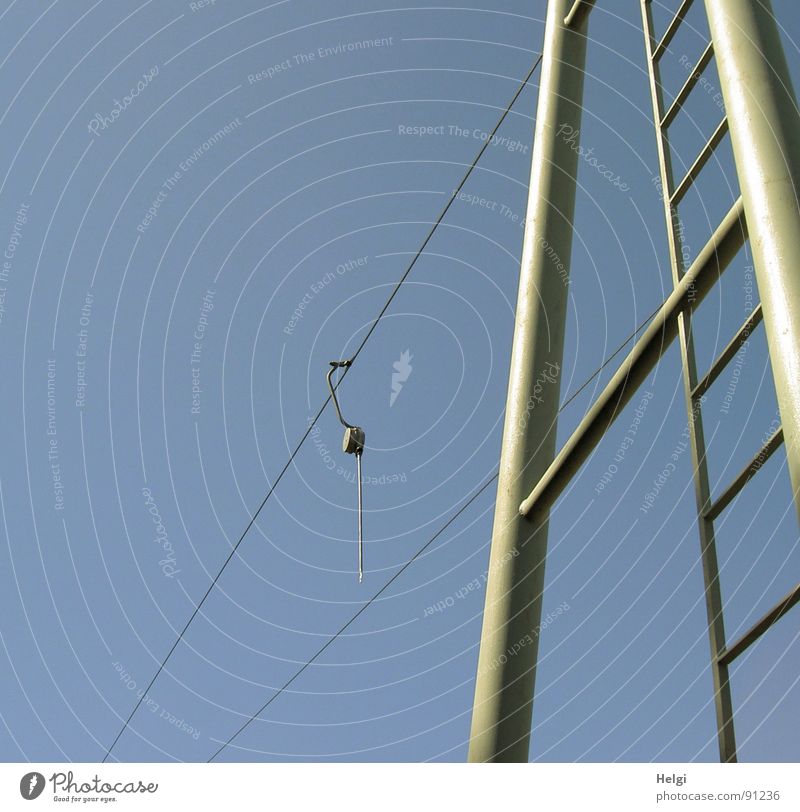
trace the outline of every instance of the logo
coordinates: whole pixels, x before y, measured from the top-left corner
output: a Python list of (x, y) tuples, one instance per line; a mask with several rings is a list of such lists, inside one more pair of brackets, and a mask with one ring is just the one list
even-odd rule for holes
[(396, 370), (392, 374), (390, 401), (389, 406), (393, 406), (404, 384), (408, 380), (413, 368), (410, 362), (413, 357), (408, 349), (401, 353), (399, 360), (393, 363), (393, 369)]
[(24, 775), (20, 782), (20, 792), (23, 798), (30, 800), (37, 799), (45, 787), (45, 778), (40, 772), (31, 772)]

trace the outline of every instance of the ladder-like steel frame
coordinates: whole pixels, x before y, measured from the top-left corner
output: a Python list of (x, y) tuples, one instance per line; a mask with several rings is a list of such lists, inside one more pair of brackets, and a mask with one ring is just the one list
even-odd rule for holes
[[(767, 0), (750, 7), (731, 0), (734, 9), (718, 0), (704, 0), (713, 36), (675, 98), (665, 109), (659, 65), (695, 0), (683, 0), (660, 40), (654, 34), (651, 0), (640, 0), (653, 108), (657, 150), (674, 289), (566, 443), (554, 457), (519, 507), (520, 516), (532, 523), (540, 522), (675, 338), (679, 339), (692, 459), (720, 757), (724, 763), (737, 760), (729, 665), (800, 601), (800, 583), (735, 641), (727, 643), (714, 532), (714, 522), (785, 440), (796, 508), (800, 514), (800, 379), (795, 373), (800, 366), (800, 287), (794, 270), (800, 265), (800, 205), (796, 205), (800, 188), (800, 122), (778, 32)], [(702, 398), (762, 321), (766, 329), (779, 406), (784, 423), (715, 500), (711, 500), (702, 417)], [(761, 301), (703, 376), (698, 379), (690, 317), (750, 236), (754, 237), (752, 250)], [(678, 206), (730, 131), (742, 194), (688, 268), (683, 263)], [(719, 65), (723, 96), (735, 99), (742, 121), (723, 118), (683, 178), (675, 182), (668, 132), (712, 59), (721, 60), (715, 50), (725, 55), (725, 65)], [(518, 678), (499, 669), (492, 684), (480, 688), (481, 669), (475, 707), (482, 692), (496, 691), (494, 716), (484, 714), (482, 731), (492, 731), (493, 741), (475, 760), (524, 760), (508, 754), (510, 746), (520, 743), (501, 729), (502, 713), (531, 712), (532, 679), (526, 692), (519, 689)], [(595, 0), (576, 0), (563, 18), (563, 28), (583, 26)], [(741, 91), (744, 68), (760, 85), (769, 106), (763, 108)], [(487, 613), (492, 589), (519, 588), (529, 575), (522, 570), (504, 584), (494, 584), (491, 572), (487, 592)], [(494, 609), (490, 633), (496, 635), (510, 620)], [(551, 1), (550, 11), (565, 9), (565, 0)], [(488, 639), (485, 616), (481, 657)], [(548, 25), (559, 30), (559, 25), (549, 12)], [(754, 235), (748, 234), (748, 214), (752, 218)], [(546, 517), (538, 532), (546, 533)], [(765, 53), (775, 62), (767, 67)]]
[[(716, 501), (712, 503), (708, 475), (702, 413), (702, 397), (764, 318), (760, 303), (746, 319), (728, 345), (716, 359), (702, 379), (698, 380), (691, 327), (692, 308), (688, 307), (678, 315), (678, 329), (692, 458), (708, 625), (720, 761), (736, 762), (736, 744), (728, 665), (800, 600), (800, 583), (732, 645), (727, 645), (724, 624), (724, 603), (721, 595), (714, 528), (715, 520), (783, 442), (783, 428), (777, 429), (740, 473), (725, 489)], [(714, 57), (713, 41), (709, 42), (684, 84), (669, 107), (665, 109), (659, 62), (695, 1), (684, 0), (660, 41), (655, 40), (651, 0), (641, 0), (641, 7), (665, 214), (669, 239), (670, 263), (674, 285), (678, 284), (685, 273), (681, 249), (679, 204), (730, 128), (726, 113), (683, 179), (675, 183), (668, 132), (669, 126), (677, 119), (696, 84)]]
[[(703, 571), (720, 758), (724, 763), (737, 760), (730, 685), (727, 664), (719, 658), (725, 647), (724, 619), (713, 520), (706, 514), (711, 500), (703, 425), (702, 404), (704, 389), (698, 387), (696, 360), (691, 325), (691, 307), (677, 315), (679, 340), (695, 488), (702, 567)], [(676, 199), (676, 190), (683, 196), (700, 172), (695, 167), (701, 159), (704, 164), (712, 155), (716, 144), (727, 129), (726, 115), (684, 180), (676, 188), (668, 136), (669, 125), (674, 122), (697, 80), (711, 59), (713, 48), (710, 43), (671, 106), (665, 111), (660, 72), (660, 60), (692, 4), (692, 0), (684, 1), (660, 42), (655, 41), (651, 0), (642, 0), (641, 6), (662, 192), (668, 235), (670, 267), (674, 286), (678, 284), (686, 271), (682, 255), (681, 222)]]

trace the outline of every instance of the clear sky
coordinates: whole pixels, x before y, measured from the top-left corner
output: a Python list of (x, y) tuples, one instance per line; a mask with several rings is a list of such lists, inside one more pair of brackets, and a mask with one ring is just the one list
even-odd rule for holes
[[(0, 757), (9, 761), (100, 760), (326, 396), (327, 361), (352, 354), (541, 48), (545, 0), (451, 2), (155, 0), (13, 0), (0, 10), (0, 236), (5, 256), (0, 295), (0, 497)], [(499, 453), (537, 91), (537, 72), (339, 390), (345, 417), (365, 428), (365, 581), (356, 579), (354, 459), (340, 452), (342, 429), (327, 409), (115, 747), (117, 760), (205, 760), (418, 550), (495, 470)], [(645, 498), (683, 438), (686, 415), (677, 347), (671, 348), (612, 430), (553, 509), (541, 645), (530, 758), (543, 761), (716, 760), (717, 752), (699, 548), (688, 451), (647, 511)], [(230, 760), (463, 760), (466, 755), (495, 491), (490, 487), (220, 756)], [(582, 144), (619, 178), (612, 184), (587, 161), (581, 167), (561, 396), (565, 400), (665, 297), (671, 285), (638, 1), (599, 0), (592, 15)], [(737, 637), (796, 583), (800, 552), (783, 450), (778, 451), (717, 524), (728, 640)], [(800, 658), (796, 609), (736, 663), (731, 677), (741, 760), (797, 760)], [(776, 404), (762, 327), (709, 393), (703, 407), (712, 490), (719, 494), (776, 426)], [(698, 368), (706, 369), (759, 299), (744, 250), (695, 317)], [(728, 139), (680, 211), (694, 256), (738, 194)], [(672, 132), (676, 168), (687, 168), (722, 116), (713, 64)], [(700, 2), (663, 61), (666, 94), (674, 94), (708, 39)], [(800, 82), (800, 14), (792, 0), (774, 0), (795, 82)], [(561, 414), (560, 442), (567, 438), (614, 369), (614, 363)], [(653, 3), (660, 32), (678, 0)]]

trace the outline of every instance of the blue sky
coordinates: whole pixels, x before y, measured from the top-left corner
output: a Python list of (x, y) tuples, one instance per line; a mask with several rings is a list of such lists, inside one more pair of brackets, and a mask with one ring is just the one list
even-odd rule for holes
[[(0, 240), (11, 249), (0, 322), (2, 376), (0, 754), (7, 761), (99, 761), (326, 396), (327, 362), (353, 353), (542, 46), (545, 0), (457, 3), (297, 2), (37, 2), (7, 2), (0, 13)], [(327, 409), (117, 744), (113, 756), (124, 761), (205, 760), (431, 537), (495, 469), (499, 453), (538, 79), (536, 74), (377, 328), (340, 389), (344, 415), (365, 428), (365, 580), (356, 582), (354, 459), (340, 453), (341, 427)], [(553, 510), (544, 612), (557, 614), (542, 632), (530, 758), (544, 761), (716, 760), (717, 752), (693, 489), (687, 452), (648, 511), (644, 499), (682, 439), (686, 416), (677, 347), (671, 347), (648, 380), (634, 440), (603, 489), (597, 489), (636, 418), (636, 397)], [(219, 758), (231, 760), (464, 760), (466, 753), (495, 492), (490, 487)], [(638, 2), (601, 0), (592, 15), (581, 143), (621, 178), (615, 186), (586, 163), (581, 168), (561, 395), (572, 393), (666, 296), (671, 284)], [(728, 640), (737, 637), (796, 583), (800, 551), (783, 450), (779, 450), (720, 519), (717, 529)], [(741, 760), (796, 760), (800, 754), (792, 722), (799, 708), (797, 618), (791, 613), (734, 665), (732, 683)], [(762, 327), (710, 392), (703, 407), (712, 491), (719, 494), (774, 429), (777, 409)], [(698, 368), (705, 370), (758, 300), (745, 249), (699, 309), (695, 322)], [(680, 210), (695, 255), (738, 194), (728, 139)], [(722, 116), (713, 64), (672, 133), (676, 168), (687, 167)], [(675, 93), (707, 41), (701, 3), (663, 60), (666, 93)], [(800, 15), (789, 0), (774, 1), (795, 82), (800, 74)], [(613, 362), (562, 414), (558, 435), (563, 443), (613, 371)], [(392, 404), (394, 365), (408, 352), (410, 369)], [(661, 31), (677, 1), (653, 3)]]

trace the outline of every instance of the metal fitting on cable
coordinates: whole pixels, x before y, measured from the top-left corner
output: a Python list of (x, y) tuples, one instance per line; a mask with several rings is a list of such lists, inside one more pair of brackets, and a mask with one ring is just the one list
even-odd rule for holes
[(339, 421), (344, 426), (345, 430), (342, 446), (344, 453), (355, 454), (357, 463), (358, 545), (358, 567), (359, 583), (363, 578), (363, 524), (361, 458), (363, 453), (365, 441), (365, 432), (361, 427), (348, 423), (344, 418), (341, 411), (332, 378), (334, 371), (338, 368), (349, 368), (352, 364), (352, 359), (343, 361), (331, 361), (327, 379), (330, 392)]

